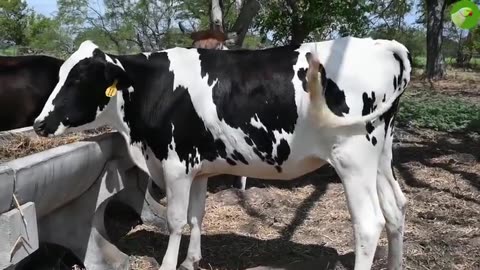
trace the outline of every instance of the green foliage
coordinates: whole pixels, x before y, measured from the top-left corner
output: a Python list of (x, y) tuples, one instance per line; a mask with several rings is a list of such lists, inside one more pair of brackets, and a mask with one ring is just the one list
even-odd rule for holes
[[(187, 26), (194, 28), (197, 30), (202, 30), (209, 29), (210, 25), (210, 6), (211, 0), (180, 0), (179, 11), (176, 18), (183, 21), (187, 21), (190, 23)], [(236, 0), (223, 0), (223, 25), (225, 30), (228, 31), (233, 25), (238, 15), (238, 11), (235, 6)]]
[(373, 6), (370, 1), (318, 0), (277, 1), (265, 1), (261, 10), (255, 21), (255, 27), (264, 35), (269, 32), (273, 32), (273, 40), (274, 44), (285, 44), (296, 38), (295, 42), (301, 42), (305, 39), (309, 40), (313, 37), (320, 38), (324, 38), (334, 31), (338, 31), (340, 35), (360, 35), (364, 34), (368, 24), (367, 13), (373, 10)]
[(46, 17), (42, 15), (32, 14), (29, 20), (29, 26), (26, 32), (28, 44), (28, 47), (33, 48), (40, 51), (51, 52), (61, 52), (66, 51), (69, 45), (69, 38), (66, 33), (61, 30), (61, 25), (59, 21), (51, 18)]
[(436, 130), (452, 132), (465, 131), (471, 131), (480, 132), (480, 104), (469, 103), (461, 99), (438, 94), (429, 93), (425, 91), (420, 96), (413, 96), (405, 94), (401, 101), (397, 119), (400, 124), (407, 124), (422, 128), (430, 128)]
[(386, 39), (394, 39), (403, 44), (409, 49), (413, 57), (426, 55), (426, 44), (425, 37), (426, 33), (423, 30), (411, 27), (399, 28), (401, 29), (380, 27), (372, 31), (369, 35), (373, 38)]
[(29, 11), (25, 2), (21, 0), (0, 0), (0, 39), (5, 40), (13, 41), (17, 45), (25, 45), (26, 41), (26, 35), (25, 31), (27, 27)]
[(83, 41), (87, 40), (91, 40), (101, 48), (105, 50), (114, 49), (111, 41), (109, 38), (101, 28), (93, 26), (82, 31), (77, 35), (74, 41), (74, 46), (77, 48)]

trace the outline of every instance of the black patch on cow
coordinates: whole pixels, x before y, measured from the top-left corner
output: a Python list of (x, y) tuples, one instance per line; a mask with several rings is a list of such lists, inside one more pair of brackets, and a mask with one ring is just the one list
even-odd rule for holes
[(279, 174), (280, 173), (282, 172), (282, 167), (277, 165), (276, 164), (275, 168)]
[(369, 134), (373, 132), (374, 131), (374, 127), (372, 123), (371, 122), (367, 122), (366, 125), (366, 129)]
[(288, 157), (290, 154), (290, 148), (288, 143), (285, 139), (281, 139), (280, 142), (277, 147), (277, 156), (275, 159), (278, 165), (282, 165), (283, 161), (285, 161)]
[[(376, 99), (375, 92), (371, 91), (371, 96), (370, 98), (366, 92), (364, 92), (362, 96), (363, 102), (362, 115), (367, 115), (374, 111), (376, 107), (375, 103)], [(369, 134), (370, 134), (374, 131), (375, 127), (373, 126), (372, 122), (368, 121), (366, 124), (367, 136), (366, 136), (368, 141), (370, 141), (370, 137)], [(376, 142), (376, 138), (372, 137), (372, 143), (375, 147)]]
[(226, 159), (227, 163), (228, 163), (233, 166), (236, 165), (236, 162), (231, 159), (227, 157)]
[[(389, 127), (393, 127), (394, 123), (394, 117), (398, 109), (399, 104), (400, 96), (396, 98), (391, 107), (383, 114), (378, 118), (383, 121), (384, 121), (385, 124), (384, 125), (385, 135), (384, 135), (386, 138), (387, 132)], [(393, 136), (393, 131), (392, 134)]]
[(400, 56), (396, 53), (393, 53), (394, 58), (399, 62), (400, 73), (399, 74), (397, 78), (397, 85), (399, 86), (402, 81), (404, 69), (404, 65), (403, 61)]
[(149, 160), (149, 155), (147, 153), (145, 156), (146, 160)]
[[(332, 112), (338, 116), (344, 116), (344, 114), (348, 114), (350, 109), (346, 103), (345, 94), (343, 90), (339, 89), (338, 85), (331, 79), (328, 78), (326, 81), (325, 96), (326, 101), (327, 105)], [(323, 78), (323, 73), (322, 76)]]
[(370, 141), (370, 137), (369, 134), (366, 134), (366, 138), (369, 142)]
[(362, 115), (364, 116), (370, 114), (374, 109), (374, 104), (376, 100), (375, 94), (376, 93), (372, 91), (371, 94), (371, 99), (365, 91), (362, 96), (363, 102)]
[(397, 91), (397, 78), (394, 74), (393, 79), (394, 92), (396, 89)]
[(409, 62), (409, 66), (411, 66), (412, 62), (412, 57), (410, 52), (407, 52), (407, 58)]
[(306, 76), (308, 69), (304, 68), (300, 68), (297, 72), (297, 76), (302, 83), (303, 90), (306, 92), (308, 92)]
[[(234, 128), (239, 128), (247, 135), (245, 139), (246, 143), (253, 147), (254, 153), (264, 162), (276, 164), (282, 164), (288, 157), (289, 153), (282, 152), (274, 154), (273, 147), (276, 141), (273, 131), (293, 133), (298, 116), (295, 101), (295, 90), (292, 82), (293, 76), (298, 76), (293, 68), (298, 59), (299, 53), (295, 51), (299, 46), (287, 46), (258, 51), (241, 50), (235, 51), (204, 50), (199, 48), (201, 67), (201, 74), (204, 78), (208, 73), (208, 82), (211, 86), (215, 80), (219, 82), (213, 86), (212, 100), (216, 106), (218, 118), (225, 121), (228, 125)], [(250, 124), (252, 118), (262, 123), (266, 127), (260, 129)]]
[(383, 102), (387, 101), (386, 100), (386, 94), (384, 94), (382, 101)]
[(372, 141), (371, 141), (374, 147), (377, 143), (377, 140), (375, 136), (372, 136)]
[(391, 163), (391, 169), (393, 178), (397, 181), (397, 178), (395, 174), (394, 165), (393, 158), (392, 156)]
[(242, 154), (235, 150), (234, 149), (232, 156), (234, 156), (235, 159), (238, 160), (243, 163), (247, 165), (249, 164), (246, 160)]

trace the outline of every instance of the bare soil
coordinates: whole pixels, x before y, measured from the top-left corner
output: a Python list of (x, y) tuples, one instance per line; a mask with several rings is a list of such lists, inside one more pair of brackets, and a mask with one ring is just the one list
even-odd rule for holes
[(422, 79), (422, 71), (418, 70), (415, 70), (408, 88), (405, 94), (415, 94), (424, 91), (431, 91), (435, 93), (453, 97), (461, 99), (470, 103), (480, 104), (480, 73), (476, 71), (465, 71), (456, 68), (447, 70), (447, 75), (445, 79), (432, 82), (432, 84), (426, 80)]
[[(269, 267), (280, 267), (284, 269), (352, 269), (354, 261), (352, 228), (341, 183), (331, 167), (325, 167), (300, 179), (288, 182), (247, 180), (248, 189), (243, 193), (234, 188), (221, 188), (226, 184), (211, 181), (207, 201), (207, 211), (204, 219), (202, 245), (203, 259), (200, 266), (205, 269), (245, 269), (262, 266), (254, 269), (278, 269)], [(426, 130), (397, 130), (397, 142), (395, 146), (395, 172), (409, 201), (406, 219), (405, 246), (405, 269), (480, 269), (480, 136), (473, 134), (469, 135), (451, 134)], [(164, 231), (151, 226), (133, 224), (131, 230), (124, 227), (135, 222), (131, 214), (129, 219), (119, 221), (128, 233), (118, 239), (117, 246), (132, 257), (132, 269), (158, 269), (166, 248), (168, 238)], [(376, 255), (374, 269), (384, 269), (386, 265), (386, 237), (383, 232)], [(179, 262), (184, 259), (188, 243), (188, 228), (182, 244)]]

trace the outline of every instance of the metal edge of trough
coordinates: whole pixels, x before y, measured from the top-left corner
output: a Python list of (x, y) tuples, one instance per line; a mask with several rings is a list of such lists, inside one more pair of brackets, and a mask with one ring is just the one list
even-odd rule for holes
[(91, 186), (102, 172), (107, 161), (115, 155), (119, 154), (121, 150), (126, 151), (125, 143), (119, 133), (115, 132), (100, 135), (69, 144), (63, 145), (0, 164), (0, 214), (13, 208), (12, 194), (16, 195), (20, 205), (30, 201), (35, 203), (38, 219), (79, 196)]
[(15, 135), (20, 134), (30, 135), (34, 135), (35, 133), (32, 126), (30, 126), (28, 127), (19, 128), (15, 129), (6, 131), (0, 131), (0, 139), (8, 138)]

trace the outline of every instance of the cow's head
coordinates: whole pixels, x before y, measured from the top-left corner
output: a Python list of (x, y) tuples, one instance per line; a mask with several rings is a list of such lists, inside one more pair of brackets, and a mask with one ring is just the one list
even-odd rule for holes
[(99, 121), (96, 121), (106, 109), (111, 99), (106, 93), (106, 89), (110, 86), (116, 84), (117, 89), (124, 89), (128, 87), (128, 79), (124, 70), (118, 61), (114, 60), (99, 49), (95, 44), (90, 41), (84, 41), (79, 47), (62, 65), (59, 72), (59, 81), (52, 92), (39, 116), (35, 119), (33, 127), (36, 133), (41, 136), (59, 135), (71, 128), (81, 129), (90, 126), (89, 123), (93, 127)]

